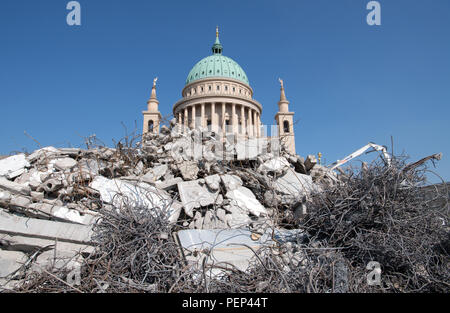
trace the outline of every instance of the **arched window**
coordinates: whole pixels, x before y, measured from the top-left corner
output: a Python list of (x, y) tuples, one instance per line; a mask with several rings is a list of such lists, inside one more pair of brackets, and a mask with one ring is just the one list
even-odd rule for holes
[(283, 124), (284, 133), (289, 133), (290, 131), (290, 126), (288, 121), (284, 121)]
[(153, 132), (154, 126), (154, 122), (153, 120), (149, 120), (148, 123), (148, 132)]

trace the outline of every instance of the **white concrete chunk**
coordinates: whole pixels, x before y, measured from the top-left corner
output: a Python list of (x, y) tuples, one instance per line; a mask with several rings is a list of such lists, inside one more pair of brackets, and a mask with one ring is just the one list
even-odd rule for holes
[(27, 253), (34, 252), (38, 250), (46, 247), (53, 246), (58, 250), (69, 252), (80, 252), (91, 253), (95, 250), (94, 246), (83, 244), (79, 244), (49, 239), (45, 239), (18, 235), (0, 234), (0, 246), (5, 249), (15, 251), (19, 251)]
[(90, 187), (99, 191), (102, 201), (113, 205), (117, 207), (122, 207), (124, 204), (136, 207), (140, 207), (152, 210), (158, 209), (163, 210), (167, 210), (169, 220), (173, 220), (178, 213), (179, 216), (179, 208), (174, 202), (169, 194), (163, 190), (160, 190), (146, 183), (137, 183), (127, 182), (117, 179), (108, 179), (98, 175), (90, 185)]
[(30, 236), (47, 239), (55, 239), (77, 243), (91, 243), (92, 227), (83, 225), (67, 223), (21, 217), (0, 211), (0, 234), (21, 235), (26, 236)]
[(168, 166), (165, 164), (157, 166), (156, 166), (153, 168), (147, 173), (142, 177), (142, 180), (146, 182), (153, 183), (155, 182), (163, 176), (165, 175), (168, 170)]
[(209, 205), (215, 203), (218, 197), (219, 191), (213, 192), (209, 191), (205, 186), (200, 186), (199, 181), (187, 181), (178, 183), (178, 188), (185, 212), (188, 216), (193, 217), (193, 209)]
[(272, 172), (277, 172), (290, 167), (290, 163), (283, 157), (276, 157), (265, 162), (259, 166), (258, 171), (265, 172), (271, 171)]
[(65, 158), (59, 158), (51, 161), (57, 169), (64, 171), (65, 170), (70, 169), (77, 165), (77, 163), (74, 159), (67, 157)]
[(25, 168), (30, 166), (30, 164), (26, 159), (25, 154), (19, 154), (17, 155), (11, 156), (4, 159), (0, 160), (0, 176), (4, 176), (8, 178), (8, 179), (12, 179), (16, 177), (21, 175), (25, 170)]
[(30, 195), (31, 190), (28, 186), (9, 181), (9, 180), (4, 177), (0, 177), (0, 188), (11, 192), (12, 193), (16, 193), (24, 195)]
[(27, 161), (31, 163), (43, 157), (51, 157), (60, 154), (60, 151), (57, 149), (51, 146), (47, 147), (45, 147), (37, 150), (35, 151), (31, 154), (26, 157)]
[(8, 251), (0, 250), (0, 278), (4, 278), (18, 270), (27, 260), (28, 259), (26, 255), (24, 253), (16, 251)]
[(260, 216), (262, 214), (266, 216), (267, 212), (264, 206), (262, 206), (250, 189), (242, 186), (228, 192), (225, 197), (232, 200), (232, 204), (242, 209), (246, 212), (251, 213), (256, 216)]
[(277, 179), (274, 183), (274, 188), (279, 192), (283, 194), (288, 195), (296, 196), (300, 197), (314, 191), (319, 191), (318, 186), (313, 183), (311, 176), (298, 173), (292, 170), (288, 170), (283, 176)]
[(235, 175), (224, 174), (226, 175), (220, 175), (222, 182), (226, 188), (227, 191), (231, 191), (242, 186), (243, 184), (241, 178)]
[(219, 189), (220, 187), (220, 183), (221, 179), (219, 175), (215, 174), (216, 175), (213, 175), (205, 177), (205, 181), (207, 185), (211, 190), (215, 191)]

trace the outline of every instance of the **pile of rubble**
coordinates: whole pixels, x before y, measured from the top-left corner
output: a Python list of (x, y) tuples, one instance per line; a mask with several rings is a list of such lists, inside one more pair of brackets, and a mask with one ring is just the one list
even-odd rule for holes
[(56, 267), (72, 269), (81, 264), (83, 256), (95, 251), (95, 243), (92, 238), (93, 226), (101, 220), (100, 210), (111, 210), (125, 206), (139, 207), (150, 214), (164, 214), (172, 226), (181, 229), (247, 229), (263, 232), (269, 227), (280, 226), (281, 222), (304, 214), (306, 197), (312, 192), (321, 190), (318, 182), (331, 183), (336, 179), (333, 174), (318, 164), (313, 154), (305, 158), (290, 154), (274, 144), (263, 138), (234, 142), (228, 138), (223, 143), (214, 132), (199, 129), (182, 131), (172, 120), (169, 127), (162, 126), (160, 134), (150, 134), (139, 148), (119, 143), (115, 149), (96, 146), (88, 149), (47, 147), (39, 149), (28, 155), (20, 154), (0, 159), (0, 285), (8, 288), (23, 280), (27, 271), (50, 272)]
[[(168, 126), (161, 126), (160, 133), (126, 138), (110, 148), (97, 144), (94, 136), (87, 139), (87, 149), (45, 147), (30, 153), (0, 158), (0, 289), (29, 292), (329, 292), (370, 291), (448, 291), (448, 254), (448, 189), (423, 193), (423, 169), (419, 169), (430, 157), (407, 165), (400, 158), (394, 158), (389, 166), (382, 162), (364, 166), (359, 170), (339, 170), (339, 175), (318, 163), (313, 155), (303, 157), (288, 153), (279, 140), (260, 138), (238, 140), (231, 135), (223, 136), (207, 129), (181, 129), (172, 119)], [(366, 284), (367, 266), (371, 261), (380, 261), (385, 281), (372, 285)]]

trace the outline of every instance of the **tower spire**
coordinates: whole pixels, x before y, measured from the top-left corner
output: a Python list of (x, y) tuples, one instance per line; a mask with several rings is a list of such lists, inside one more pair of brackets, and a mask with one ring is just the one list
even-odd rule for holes
[(287, 99), (285, 94), (284, 83), (282, 79), (280, 78), (279, 77), (280, 86), (281, 84), (280, 93), (280, 100), (278, 103), (280, 112), (289, 112), (288, 105), (289, 105), (289, 101)]
[(158, 79), (156, 76), (153, 81), (153, 85), (152, 87), (150, 99), (147, 101), (148, 107), (148, 111), (152, 112), (156, 112), (158, 111), (158, 107), (159, 101), (157, 100), (156, 91), (156, 83)]

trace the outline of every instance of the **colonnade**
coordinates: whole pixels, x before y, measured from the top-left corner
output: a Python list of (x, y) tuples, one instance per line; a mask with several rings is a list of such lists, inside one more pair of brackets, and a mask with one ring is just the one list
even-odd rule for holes
[(217, 102), (211, 103), (201, 103), (189, 105), (181, 109), (175, 114), (179, 124), (182, 125), (182, 130), (186, 127), (193, 128), (201, 126), (203, 128), (209, 127), (214, 131), (221, 131), (224, 133), (231, 133), (250, 136), (248, 137), (261, 137), (261, 126), (260, 113), (256, 110), (248, 106), (233, 103)]

